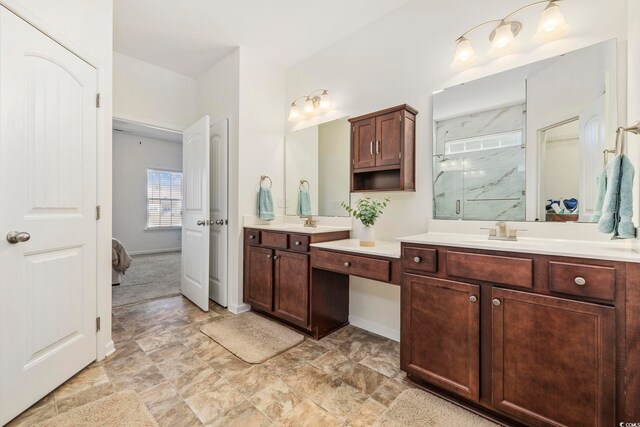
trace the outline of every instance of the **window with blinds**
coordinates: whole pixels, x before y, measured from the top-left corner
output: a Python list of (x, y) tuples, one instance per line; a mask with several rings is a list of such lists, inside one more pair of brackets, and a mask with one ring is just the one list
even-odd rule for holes
[(179, 172), (147, 169), (147, 228), (158, 228), (181, 227), (182, 199), (182, 178), (183, 174)]

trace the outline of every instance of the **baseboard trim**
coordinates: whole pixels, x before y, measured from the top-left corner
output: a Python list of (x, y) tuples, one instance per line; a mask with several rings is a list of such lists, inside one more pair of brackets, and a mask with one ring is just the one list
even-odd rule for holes
[(128, 251), (129, 254), (133, 256), (138, 255), (155, 254), (173, 252), (181, 252), (181, 247), (178, 247), (174, 248), (168, 248), (151, 250), (135, 251)]
[(247, 304), (233, 305), (235, 304), (228, 304), (228, 310), (234, 314), (238, 314), (249, 311), (251, 310), (251, 306)]
[(105, 345), (105, 357), (107, 357), (111, 355), (116, 351), (114, 342), (115, 341), (111, 340)]
[(396, 341), (400, 341), (400, 331), (386, 327), (370, 321), (355, 316), (349, 315), (349, 323), (352, 325), (371, 332)]

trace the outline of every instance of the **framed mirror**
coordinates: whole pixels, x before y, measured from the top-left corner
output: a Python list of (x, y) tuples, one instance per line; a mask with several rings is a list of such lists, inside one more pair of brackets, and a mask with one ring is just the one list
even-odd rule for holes
[(443, 90), (433, 95), (434, 145), (433, 160), (434, 218), (459, 220), (554, 221), (591, 222), (597, 191), (597, 177), (606, 165), (607, 151), (614, 147), (617, 122), (617, 45), (614, 39), (596, 45)]
[(285, 142), (285, 175), (286, 215), (304, 216), (308, 215), (321, 216), (343, 217), (349, 215), (341, 206), (341, 202), (349, 203), (350, 197), (350, 167), (349, 163), (350, 153), (350, 124), (347, 117), (288, 133)]

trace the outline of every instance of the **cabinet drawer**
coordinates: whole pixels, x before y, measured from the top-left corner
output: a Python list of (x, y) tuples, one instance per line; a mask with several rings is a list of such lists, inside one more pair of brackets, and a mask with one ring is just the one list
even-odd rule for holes
[(437, 273), (437, 251), (433, 249), (410, 247), (404, 247), (403, 252), (403, 265), (404, 269), (428, 273)]
[(529, 259), (517, 258), (450, 251), (448, 251), (446, 263), (448, 275), (499, 284), (510, 285), (525, 288), (533, 288), (533, 260)]
[(294, 251), (301, 252), (305, 252), (305, 253), (309, 251), (309, 236), (292, 234), (289, 237), (289, 249)]
[(256, 230), (247, 230), (245, 234), (245, 239), (247, 244), (252, 245), (259, 245), (260, 243), (260, 231)]
[(391, 264), (389, 261), (339, 253), (327, 251), (319, 250), (315, 252), (314, 267), (367, 278), (374, 280), (389, 282), (391, 278)]
[(278, 233), (263, 231), (261, 234), (261, 245), (265, 246), (282, 249), (287, 249), (288, 243), (288, 235), (285, 233)]
[(576, 264), (550, 261), (548, 270), (549, 274), (549, 291), (562, 293), (571, 295), (595, 298), (603, 300), (613, 301), (615, 297), (615, 268), (611, 267)]

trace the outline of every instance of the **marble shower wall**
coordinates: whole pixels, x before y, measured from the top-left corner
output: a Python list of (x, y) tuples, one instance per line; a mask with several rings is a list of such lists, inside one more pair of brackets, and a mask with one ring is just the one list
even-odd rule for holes
[(488, 135), (524, 129), (524, 104), (501, 108), (439, 121), (435, 123), (436, 140), (436, 155), (434, 155), (434, 219), (497, 220), (523, 221), (525, 217), (525, 149), (519, 146), (475, 151), (458, 154), (445, 154), (445, 142), (478, 136)]

